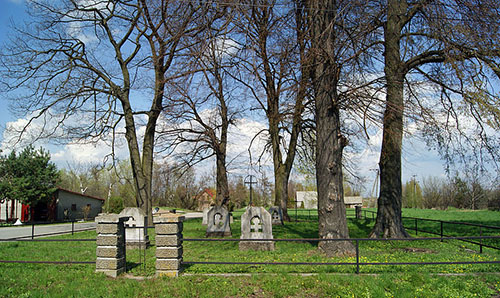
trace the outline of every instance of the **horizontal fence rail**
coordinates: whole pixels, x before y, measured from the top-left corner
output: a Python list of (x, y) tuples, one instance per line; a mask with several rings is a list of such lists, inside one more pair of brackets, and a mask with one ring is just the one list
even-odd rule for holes
[(356, 274), (360, 273), (360, 266), (396, 265), (453, 265), (476, 264), (500, 264), (500, 261), (453, 261), (447, 262), (443, 261), (435, 262), (360, 262), (359, 243), (365, 241), (431, 241), (477, 239), (500, 239), (500, 236), (462, 236), (460, 237), (432, 237), (410, 238), (348, 238), (326, 239), (321, 238), (279, 239), (256, 239), (216, 238), (182, 238), (181, 241), (206, 242), (228, 242), (251, 241), (259, 242), (263, 241), (290, 242), (298, 241), (302, 242), (345, 241), (354, 242), (356, 250), (356, 262), (242, 262), (220, 261), (181, 261), (185, 265), (304, 265), (323, 266), (327, 265), (334, 266), (338, 265), (343, 266), (356, 266)]
[[(402, 217), (403, 225), (405, 220), (413, 222), (413, 227), (409, 227), (405, 225), (405, 228), (416, 231), (415, 232), (417, 236), (419, 232), (421, 232), (433, 235), (439, 235), (441, 238), (450, 237), (452, 236), (444, 233), (444, 225), (449, 225), (466, 226), (475, 227), (479, 228), (479, 237), (483, 236), (486, 229), (500, 231), (500, 227), (465, 222), (447, 221), (442, 220), (430, 219), (411, 217)], [(469, 238), (472, 239), (480, 239), (480, 242), (470, 240), (466, 237), (459, 237), (461, 241), (481, 246), (480, 247), (480, 252), (482, 252), (483, 247), (486, 247), (498, 250), (500, 250), (500, 246), (495, 246), (487, 243), (483, 243), (482, 239), (486, 238)], [(425, 229), (419, 228), (419, 222), (422, 223), (428, 222), (439, 223), (439, 232), (431, 231)], [(371, 219), (375, 219), (377, 211), (363, 210), (362, 211), (365, 219), (370, 219), (370, 217), (366, 215), (367, 213), (371, 214)]]
[[(95, 230), (95, 227), (75, 229), (75, 222), (73, 221), (71, 222), (64, 222), (48, 223), (44, 222), (32, 223), (25, 226), (31, 226), (31, 235), (10, 238), (4, 239), (0, 239), (0, 242), (96, 242), (96, 238), (72, 239), (34, 239), (40, 237), (45, 237), (62, 235), (69, 234), (73, 235), (77, 232), (81, 232)], [(50, 261), (28, 260), (0, 260), (0, 263), (9, 264), (46, 264), (65, 265), (88, 264), (96, 264), (96, 261)], [(35, 226), (39, 226), (58, 225), (64, 223), (71, 224), (71, 230), (48, 233), (35, 234)]]
[(96, 264), (96, 262), (94, 261), (33, 261), (13, 260), (0, 260), (0, 263), (8, 263), (27, 264), (54, 264), (59, 265), (78, 264)]

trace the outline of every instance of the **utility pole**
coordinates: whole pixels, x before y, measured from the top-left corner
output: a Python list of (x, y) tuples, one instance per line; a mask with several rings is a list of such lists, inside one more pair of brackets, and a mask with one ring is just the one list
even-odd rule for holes
[(413, 185), (413, 196), (414, 208), (417, 208), (417, 204), (416, 189), (416, 179), (417, 175), (415, 174), (412, 175)]
[(257, 184), (257, 181), (253, 181), (253, 177), (254, 178), (256, 177), (252, 175), (248, 175), (244, 180), (244, 184), (249, 184), (250, 193), (250, 197), (249, 206), (252, 206), (252, 188), (253, 184)]
[(378, 197), (378, 191), (379, 177), (380, 173), (379, 169), (369, 169), (372, 171), (376, 172), (376, 176), (374, 182), (374, 184), (372, 188), (371, 196), (374, 197), (374, 191), (376, 190), (375, 196), (376, 194)]

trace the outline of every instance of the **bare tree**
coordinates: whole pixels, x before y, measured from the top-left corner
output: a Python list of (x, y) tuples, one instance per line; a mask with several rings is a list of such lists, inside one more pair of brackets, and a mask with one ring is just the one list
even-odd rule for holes
[(215, 156), (216, 172), (216, 202), (221, 205), (227, 205), (229, 201), (229, 189), (227, 173), (227, 152), (229, 127), (235, 123), (235, 117), (242, 111), (238, 106), (238, 98), (235, 94), (236, 85), (229, 74), (233, 67), (233, 56), (237, 49), (236, 44), (231, 40), (232, 22), (232, 10), (228, 7), (220, 7), (219, 15), (224, 15), (206, 31), (198, 36), (196, 45), (190, 47), (185, 67), (189, 70), (189, 75), (180, 78), (171, 84), (172, 93), (169, 97), (175, 113), (167, 112), (165, 115), (170, 125), (160, 133), (166, 145), (164, 150), (174, 153), (177, 158), (181, 160), (181, 165), (191, 167), (210, 158)]
[(288, 184), (297, 149), (297, 145), (302, 125), (302, 117), (306, 103), (309, 80), (309, 74), (307, 62), (306, 31), (304, 15), (294, 0), (281, 5), (276, 5), (275, 1), (262, 0), (251, 4), (243, 5), (240, 10), (242, 16), (238, 25), (244, 44), (241, 59), (239, 66), (242, 71), (238, 74), (237, 78), (251, 93), (257, 104), (256, 108), (264, 111), (268, 123), (267, 133), (269, 137), (268, 143), (265, 149), (271, 152), (273, 161), (275, 198), (274, 204), (282, 208), (284, 219), (288, 221), (289, 217), (287, 212), (288, 192)]
[[(151, 216), (151, 179), (155, 141), (155, 132), (161, 112), (165, 109), (164, 98), (165, 84), (169, 77), (178, 75), (179, 70), (175, 68), (175, 61), (191, 42), (191, 38), (208, 26), (205, 22), (197, 22), (200, 18), (208, 13), (209, 6), (191, 2), (163, 0), (159, 1), (135, 0), (109, 1), (89, 1), (67, 0), (57, 2), (34, 0), (27, 5), (32, 22), (23, 27), (18, 26), (10, 44), (3, 49), (1, 57), (2, 88), (12, 99), (16, 110), (30, 115), (30, 119), (24, 130), (37, 119), (46, 119), (43, 133), (38, 137), (55, 137), (73, 140), (94, 141), (111, 137), (111, 145), (115, 145), (116, 136), (123, 134), (127, 142), (137, 196), (135, 203)], [(137, 130), (142, 124), (145, 129), (142, 138)]]
[[(498, 24), (496, 20), (499, 4), (493, 1), (487, 1), (481, 4), (470, 1), (405, 1), (389, 0), (386, 5), (381, 6), (387, 12), (383, 23), (384, 35), (384, 68), (387, 92), (383, 122), (383, 140), (380, 161), (380, 193), (378, 201), (377, 219), (371, 237), (409, 237), (401, 222), (401, 201), (402, 195), (401, 172), (401, 157), (405, 104), (405, 90), (408, 98), (406, 102), (411, 111), (407, 114), (423, 120), (434, 133), (443, 148), (449, 146), (452, 140), (443, 138), (443, 131), (448, 131), (455, 123), (455, 128), (459, 127), (458, 123), (462, 121), (458, 107), (453, 105), (457, 103), (449, 94), (460, 95), (463, 105), (477, 121), (480, 127), (487, 121), (483, 118), (498, 119), (497, 114), (490, 115), (483, 110), (496, 111), (497, 107), (484, 99), (495, 101), (499, 98), (485, 88), (478, 88), (476, 74), (469, 72), (469, 67), (475, 68), (490, 67), (495, 74), (498, 69), (498, 46), (488, 40), (497, 40), (498, 32)], [(444, 129), (440, 131), (440, 115), (435, 108), (427, 109), (425, 100), (418, 97), (411, 79), (437, 86), (441, 93), (441, 102), (446, 109)], [(481, 145), (493, 156), (498, 156), (486, 140), (485, 129), (479, 131)], [(471, 87), (483, 93), (481, 99), (474, 99), (470, 92)], [(459, 134), (465, 138), (461, 142), (471, 142), (472, 138), (459, 129)], [(477, 31), (480, 27), (484, 36), (478, 36)], [(488, 80), (488, 76), (483, 75), (479, 78)], [(494, 126), (498, 127), (498, 122), (494, 119)]]

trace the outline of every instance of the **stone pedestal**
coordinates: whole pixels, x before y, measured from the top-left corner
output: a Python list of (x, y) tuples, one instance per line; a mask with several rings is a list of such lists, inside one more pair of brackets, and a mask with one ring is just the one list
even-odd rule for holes
[(126, 272), (126, 258), (124, 222), (130, 218), (114, 214), (99, 214), (96, 218), (97, 226), (96, 230), (97, 234), (96, 263), (96, 272), (102, 272), (107, 275), (112, 277), (116, 277), (120, 274)]
[(183, 250), (182, 247), (182, 235), (184, 216), (173, 214), (169, 214), (152, 218), (155, 225), (156, 238), (156, 276), (162, 276), (177, 277), (182, 270), (181, 266)]

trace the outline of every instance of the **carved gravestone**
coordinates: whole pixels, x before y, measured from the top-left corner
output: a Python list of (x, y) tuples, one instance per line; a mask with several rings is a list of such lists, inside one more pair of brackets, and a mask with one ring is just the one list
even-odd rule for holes
[[(262, 207), (247, 207), (246, 211), (241, 217), (241, 235), (240, 239), (273, 239), (272, 230), (272, 221), (271, 214)], [(246, 241), (244, 240), (239, 242), (239, 250), (253, 250), (270, 251), (274, 250), (274, 241)]]
[(202, 225), (208, 225), (208, 211), (211, 209), (209, 208), (204, 208), (203, 210)]
[(147, 227), (145, 227), (146, 220), (146, 216), (145, 212), (141, 209), (136, 207), (127, 207), (118, 215), (123, 216), (128, 216), (129, 218), (125, 223), (125, 239), (127, 248), (140, 248), (149, 247), (150, 243), (149, 238), (147, 231)]
[(226, 208), (221, 206), (214, 206), (207, 212), (207, 224), (206, 237), (222, 237), (231, 236), (230, 221), (229, 214)]
[(272, 224), (275, 225), (283, 225), (283, 216), (281, 207), (273, 206), (269, 209), (269, 212), (271, 215)]

